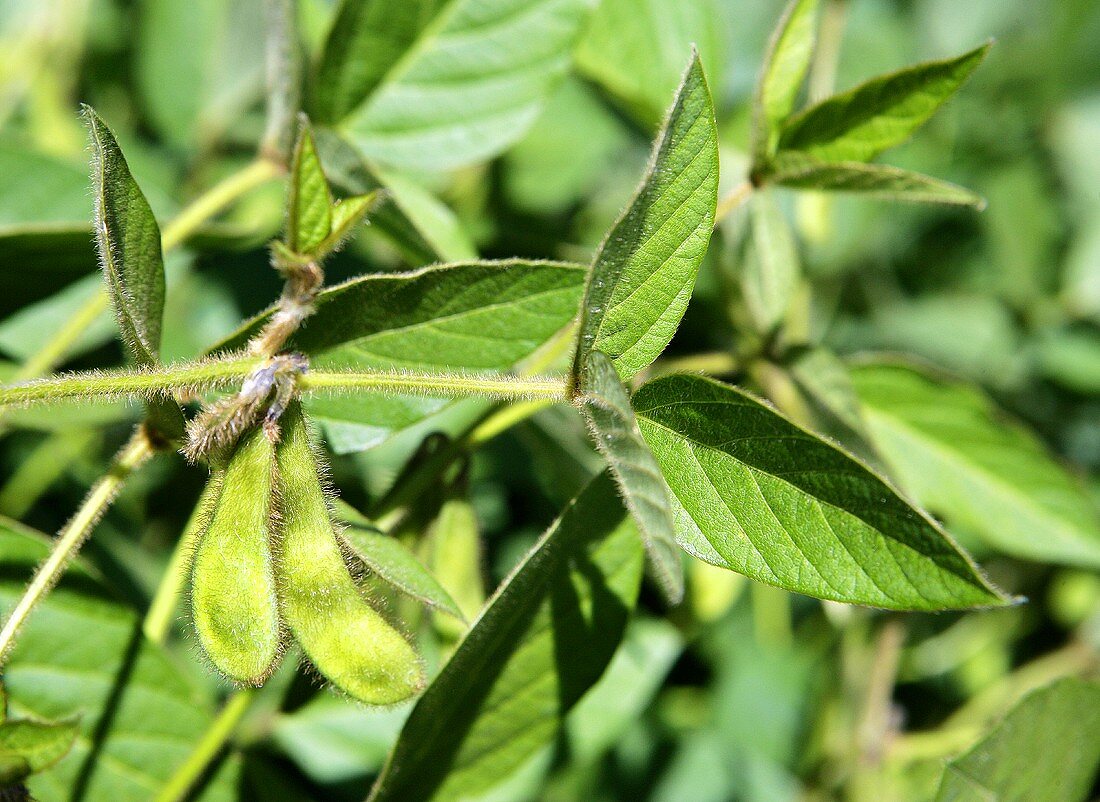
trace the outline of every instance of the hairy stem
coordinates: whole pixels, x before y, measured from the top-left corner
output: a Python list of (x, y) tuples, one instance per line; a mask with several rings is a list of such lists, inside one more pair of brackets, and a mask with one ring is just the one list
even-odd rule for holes
[(255, 696), (255, 691), (244, 689), (236, 692), (230, 696), (216, 718), (188, 758), (175, 772), (155, 798), (155, 802), (180, 802), (188, 797), (190, 791), (229, 740)]
[(36, 605), (51, 589), (85, 541), (98, 521), (110, 505), (130, 475), (153, 455), (155, 449), (143, 426), (139, 426), (131, 438), (118, 453), (109, 471), (94, 485), (73, 517), (60, 531), (50, 554), (37, 571), (0, 632), (0, 668), (4, 665), (20, 629)]
[(259, 366), (263, 360), (251, 358), (222, 360), (130, 371), (113, 371), (74, 373), (17, 384), (0, 386), (0, 406), (22, 406), (35, 403), (54, 402), (77, 398), (81, 399), (135, 397), (151, 397), (181, 390), (210, 389), (243, 379)]
[(517, 377), (513, 376), (425, 374), (386, 372), (371, 373), (365, 372), (309, 372), (300, 377), (298, 384), (303, 391), (342, 391), (371, 390), (402, 394), (452, 397), (481, 396), (504, 400), (534, 400), (565, 401), (565, 381), (558, 378)]

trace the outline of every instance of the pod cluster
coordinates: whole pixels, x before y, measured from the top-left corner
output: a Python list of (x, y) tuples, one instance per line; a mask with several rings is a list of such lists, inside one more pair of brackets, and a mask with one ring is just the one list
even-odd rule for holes
[(321, 472), (300, 404), (294, 400), (282, 415), (277, 439), (270, 428), (257, 427), (243, 436), (225, 463), (214, 468), (207, 496), (206, 524), (193, 557), (191, 607), (200, 646), (218, 671), (240, 684), (259, 685), (272, 673), (291, 638), (296, 641), (318, 672), (349, 695), (369, 704), (393, 704), (414, 695), (424, 684), (423, 667), (411, 644), (366, 599), (352, 575), (326, 501)]

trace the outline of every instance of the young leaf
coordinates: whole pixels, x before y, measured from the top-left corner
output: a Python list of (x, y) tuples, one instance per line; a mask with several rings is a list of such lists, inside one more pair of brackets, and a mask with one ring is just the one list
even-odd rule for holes
[(889, 200), (967, 206), (982, 210), (987, 205), (981, 196), (963, 187), (918, 173), (887, 165), (852, 162), (822, 162), (810, 157), (789, 153), (780, 156), (774, 163), (774, 172), (768, 179), (770, 183), (796, 188), (851, 193)]
[(638, 391), (633, 401), (640, 426), (669, 483), (679, 539), (684, 548), (704, 560), (785, 589), (832, 600), (895, 609), (932, 610), (1003, 604), (1009, 600), (985, 580), (973, 563), (934, 521), (902, 499), (886, 482), (845, 452), (799, 427), (743, 391), (698, 376), (676, 375), (652, 381)]
[(31, 775), (50, 767), (62, 759), (71, 749), (78, 733), (78, 725), (74, 723), (45, 723), (29, 720), (9, 720), (0, 724), (0, 787), (19, 782)]
[[(486, 597), (482, 572), (482, 549), (477, 517), (469, 500), (453, 491), (444, 502), (431, 526), (429, 537), (430, 556), (429, 561), (433, 574), (455, 601), (465, 620), (472, 621), (482, 609)], [(435, 624), (440, 632), (456, 639), (465, 632), (465, 627), (459, 628), (452, 620), (437, 618)]]
[(818, 0), (790, 0), (767, 48), (754, 99), (752, 122), (752, 150), (754, 161), (763, 165), (770, 153), (780, 125), (791, 113), (811, 62), (815, 44)]
[(798, 286), (801, 270), (796, 240), (789, 224), (770, 193), (761, 191), (754, 194), (750, 210), (751, 229), (741, 277), (741, 286), (746, 305), (759, 330), (766, 335), (772, 333), (784, 319)]
[(657, 140), (649, 168), (632, 202), (605, 238), (592, 265), (582, 309), (581, 333), (574, 364), (574, 377), (580, 377), (593, 349), (607, 354), (625, 381), (650, 364), (670, 342), (690, 299), (699, 268), (710, 239), (717, 201), (718, 173), (717, 131), (711, 98), (698, 54), (693, 55), (666, 123)]
[(1100, 566), (1100, 516), (1083, 483), (1060, 466), (1036, 437), (1003, 413), (978, 389), (965, 384), (936, 377), (901, 363), (874, 363), (854, 366), (851, 374), (872, 438), (901, 485), (950, 525), (978, 535), (995, 548), (1022, 558), (1095, 567)]
[(628, 394), (609, 358), (600, 351), (589, 353), (584, 375), (582, 407), (595, 443), (607, 460), (625, 503), (640, 531), (652, 571), (667, 600), (674, 605), (683, 598), (684, 582), (680, 551), (676, 543), (672, 518), (669, 511), (668, 488), (657, 463), (638, 427)]
[(481, 616), (413, 710), (370, 798), (374, 802), (414, 799), (440, 801), (476, 798), (508, 778), (536, 752), (553, 742), (563, 717), (603, 672), (617, 647), (637, 596), (644, 558), (637, 533), (629, 522), (610, 478), (603, 473), (569, 506), (490, 601)]
[(287, 245), (294, 253), (311, 255), (329, 236), (333, 222), (333, 201), (308, 122), (303, 120), (291, 166), (288, 194), (287, 225)]
[(111, 297), (124, 343), (138, 365), (155, 365), (159, 351), (164, 301), (165, 283), (159, 228), (147, 201), (131, 174), (115, 138), (93, 109), (84, 106), (84, 115), (90, 131), (92, 147), (92, 178), (96, 240), (107, 287)]
[(343, 538), (356, 557), (382, 580), (427, 605), (447, 613), (462, 621), (466, 619), (457, 604), (433, 575), (399, 540), (378, 531), (359, 526), (352, 526), (343, 531)]
[[(408, 27), (393, 38), (394, 51), (401, 47), (399, 58), (380, 53), (388, 66), (365, 101), (347, 115), (341, 124), (368, 158), (394, 167), (436, 170), (455, 168), (492, 157), (521, 136), (536, 118), (545, 97), (568, 70), (571, 49), (589, 6), (586, 0), (450, 0), (444, 3), (416, 3), (436, 12), (429, 23), (421, 25), (414, 39), (407, 37)], [(359, 70), (360, 41), (355, 43), (354, 56), (343, 61), (343, 69)], [(360, 94), (373, 78), (367, 69), (368, 81), (348, 80), (355, 90), (346, 93), (348, 99)], [(384, 9), (376, 24), (386, 25), (398, 12)], [(382, 0), (384, 6), (407, 5), (406, 0)], [(371, 35), (360, 40), (363, 48), (373, 47)], [(370, 15), (360, 14), (358, 18), (366, 22)]]
[(319, 254), (326, 255), (339, 248), (350, 235), (356, 226), (364, 220), (365, 216), (376, 208), (382, 200), (382, 193), (376, 190), (366, 194), (349, 197), (335, 202), (332, 208), (332, 216), (330, 232), (317, 248)]
[(262, 429), (256, 428), (242, 439), (224, 469), (220, 469), (210, 478), (220, 486), (208, 526), (199, 541), (192, 567), (192, 615), (201, 647), (213, 665), (230, 679), (245, 684), (261, 684), (274, 668), (280, 650), (281, 634), (271, 550), (274, 447)]
[(883, 151), (904, 142), (945, 102), (955, 93), (983, 59), (991, 45), (987, 43), (956, 58), (928, 62), (875, 78), (848, 91), (829, 98), (795, 115), (783, 125), (778, 144), (779, 151), (797, 151), (831, 162), (868, 161)]
[(1012, 709), (1001, 723), (969, 751), (946, 765), (935, 802), (1006, 802), (1013, 800), (1032, 802), (1082, 802), (1087, 798), (1100, 761), (1100, 684), (1066, 677), (1031, 693)]
[[(117, 595), (78, 561), (27, 622), (4, 670), (4, 680), (11, 716), (60, 721), (79, 715), (79, 733), (70, 751), (55, 765), (30, 777), (26, 782), (33, 799), (106, 799), (118, 802), (148, 802), (192, 753), (194, 746), (213, 723), (214, 701), (210, 692), (195, 684), (177, 658), (141, 637), (141, 620), (130, 608), (117, 601)], [(27, 579), (49, 552), (51, 539), (13, 523), (0, 521), (0, 607), (9, 611), (24, 590)], [(210, 799), (234, 799), (234, 778), (220, 770), (205, 789)]]
[(371, 704), (393, 704), (414, 695), (423, 684), (423, 667), (409, 642), (369, 605), (352, 578), (335, 535), (300, 405), (293, 403), (281, 419), (283, 433), (277, 449), (279, 492), (278, 497), (281, 535), (276, 544), (276, 570), (280, 603), (289, 629), (317, 670), (335, 685), (358, 700)]

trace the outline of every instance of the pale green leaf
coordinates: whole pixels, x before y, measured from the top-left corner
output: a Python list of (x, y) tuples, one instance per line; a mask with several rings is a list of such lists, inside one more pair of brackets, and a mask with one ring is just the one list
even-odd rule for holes
[(375, 89), (391, 68), (405, 53), (447, 0), (342, 0), (334, 16), (326, 38), (317, 69), (313, 101), (316, 118), (327, 123), (337, 123), (358, 107)]
[(333, 201), (308, 122), (303, 121), (297, 144), (294, 151), (289, 180), (287, 208), (287, 245), (294, 253), (311, 255), (329, 236), (333, 223)]
[(352, 526), (342, 531), (343, 538), (354, 554), (374, 573), (382, 580), (415, 599), (449, 614), (460, 620), (465, 620), (462, 611), (440, 583), (405, 545), (394, 537), (360, 526)]
[(960, 382), (943, 379), (902, 364), (874, 363), (854, 366), (852, 376), (873, 441), (905, 490), (949, 524), (977, 535), (999, 550), (1027, 559), (1100, 567), (1100, 514), (1081, 481), (1058, 463), (1039, 439), (996, 407), (979, 389)]
[(1087, 799), (1100, 761), (1100, 684), (1067, 677), (1025, 696), (992, 731), (970, 750), (947, 764), (935, 802), (1082, 802)]
[(791, 0), (780, 19), (766, 52), (754, 99), (752, 133), (752, 152), (756, 161), (763, 163), (769, 155), (781, 123), (790, 115), (811, 63), (816, 39), (816, 23), (818, 0)]
[(932, 519), (903, 500), (884, 480), (840, 449), (795, 425), (765, 404), (739, 389), (697, 376), (678, 375), (656, 380), (640, 388), (633, 401), (640, 425), (670, 485), (678, 538), (685, 549), (708, 562), (735, 570), (763, 582), (821, 598), (893, 609), (930, 610), (1004, 604), (1008, 599), (987, 582), (970, 559)]
[(578, 70), (599, 84), (647, 126), (657, 127), (667, 106), (668, 98), (676, 91), (685, 62), (693, 46), (697, 47), (710, 75), (722, 75), (716, 59), (722, 44), (719, 27), (719, 13), (713, 0), (601, 0), (577, 47), (575, 56)]
[(46, 723), (30, 720), (9, 720), (0, 724), (0, 786), (18, 782), (57, 763), (70, 751), (78, 734), (78, 725), (74, 723)]
[(584, 376), (582, 407), (596, 445), (604, 455), (620, 489), (624, 501), (641, 533), (652, 572), (668, 601), (675, 604), (683, 598), (684, 582), (680, 551), (676, 543), (672, 518), (669, 509), (668, 488), (657, 463), (638, 427), (628, 394), (609, 358), (601, 352), (593, 351), (588, 358)]
[(395, 171), (378, 170), (377, 174), (396, 206), (429, 243), (434, 251), (447, 261), (464, 261), (478, 259), (477, 249), (452, 210), (427, 190), (414, 181)]
[(366, 215), (376, 209), (382, 200), (382, 194), (379, 189), (364, 195), (358, 195), (336, 201), (332, 208), (332, 220), (330, 234), (320, 245), (318, 249), (319, 253), (326, 254), (338, 249), (351, 235), (357, 225), (364, 221)]
[(769, 182), (794, 188), (850, 193), (888, 200), (966, 206), (980, 210), (985, 208), (986, 202), (981, 196), (963, 187), (925, 175), (893, 166), (855, 162), (824, 162), (795, 153), (787, 153), (776, 160)]
[(756, 192), (752, 198), (750, 210), (750, 232), (741, 275), (741, 287), (745, 303), (759, 331), (769, 335), (783, 322), (796, 292), (801, 275), (801, 264), (794, 233), (770, 192)]
[(829, 98), (795, 115), (783, 125), (778, 144), (779, 151), (799, 151), (825, 161), (868, 161), (880, 153), (905, 141), (945, 102), (952, 96), (980, 63), (991, 45), (987, 43), (958, 57), (924, 63), (875, 78), (848, 91)]
[(97, 114), (88, 106), (84, 111), (92, 142), (92, 177), (96, 239), (101, 263), (124, 343), (138, 365), (156, 364), (160, 345), (165, 289), (164, 269), (160, 241), (160, 231), (147, 200), (135, 181), (115, 138)]
[(581, 334), (574, 364), (574, 374), (579, 376), (591, 351), (598, 350), (608, 355), (625, 381), (653, 362), (672, 339), (690, 299), (698, 270), (709, 244), (717, 201), (718, 169), (717, 131), (712, 103), (700, 60), (696, 54), (688, 67), (666, 123), (657, 140), (650, 165), (632, 203), (609, 232), (593, 263), (583, 304)]
[[(428, 539), (429, 556), (428, 561), (436, 578), (462, 613), (461, 620), (472, 621), (480, 611), (486, 599), (485, 585), (482, 573), (482, 547), (477, 516), (469, 500), (455, 490), (444, 501), (430, 529)], [(437, 618), (435, 624), (439, 631), (456, 639), (465, 632), (465, 627), (460, 627), (453, 621)]]
[[(21, 633), (4, 676), (11, 716), (60, 721), (80, 714), (80, 732), (71, 751), (54, 766), (34, 776), (27, 782), (34, 797), (43, 801), (64, 799), (111, 800), (115, 802), (148, 802), (189, 755), (213, 719), (213, 703), (207, 693), (192, 685), (173, 657), (141, 637), (140, 617), (122, 606), (78, 563), (36, 610)], [(49, 539), (4, 522), (0, 527), (0, 566), (4, 567), (0, 591), (0, 604), (6, 612), (15, 604), (33, 570), (48, 554)], [(207, 787), (203, 800), (236, 800), (234, 779), (220, 771)]]
[(553, 741), (565, 715), (602, 674), (617, 647), (637, 595), (644, 557), (637, 533), (629, 523), (611, 479), (603, 473), (571, 504), (494, 596), (445, 667), (414, 708), (370, 799), (376, 802), (473, 799), (500, 784)]
[(391, 62), (369, 97), (340, 124), (368, 158), (396, 167), (438, 170), (453, 168), (488, 159), (519, 138), (534, 121), (547, 94), (565, 74), (570, 62), (570, 53), (589, 5), (588, 0), (447, 0), (400, 57)]

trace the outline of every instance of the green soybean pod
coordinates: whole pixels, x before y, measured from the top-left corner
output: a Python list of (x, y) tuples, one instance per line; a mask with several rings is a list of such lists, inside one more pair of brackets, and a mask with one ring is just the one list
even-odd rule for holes
[(271, 547), (272, 533), (272, 500), (275, 448), (261, 428), (257, 428), (243, 438), (223, 469), (219, 469), (211, 480), (221, 484), (208, 526), (197, 547), (192, 568), (192, 616), (202, 649), (215, 667), (229, 678), (243, 684), (260, 685), (275, 667), (280, 651), (281, 633)]
[(282, 416), (283, 434), (277, 449), (281, 535), (276, 546), (276, 565), (281, 606), (288, 627), (315, 668), (338, 688), (362, 702), (381, 705), (397, 703), (417, 693), (424, 683), (422, 664), (410, 643), (367, 602), (351, 575), (335, 533), (300, 405), (295, 401)]

